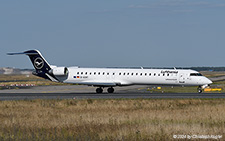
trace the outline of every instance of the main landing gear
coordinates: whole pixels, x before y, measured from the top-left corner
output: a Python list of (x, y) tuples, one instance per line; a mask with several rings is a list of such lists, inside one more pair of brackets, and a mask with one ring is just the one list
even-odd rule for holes
[(112, 87), (111, 87), (107, 89), (108, 93), (113, 93), (114, 92), (114, 88)]
[(103, 91), (103, 89), (101, 87), (96, 89), (96, 93), (102, 93)]
[[(101, 87), (100, 87), (96, 89), (96, 93), (102, 93), (103, 92), (103, 88)], [(108, 94), (109, 93), (113, 93), (114, 92), (114, 88), (112, 87), (111, 87), (107, 89)]]

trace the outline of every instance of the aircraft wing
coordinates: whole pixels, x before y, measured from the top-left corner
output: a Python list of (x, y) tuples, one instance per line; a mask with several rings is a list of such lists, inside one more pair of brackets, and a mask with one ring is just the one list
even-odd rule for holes
[(117, 86), (118, 84), (111, 82), (79, 82), (76, 84), (86, 85), (93, 86), (97, 86), (108, 87)]
[(77, 84), (86, 85), (92, 86), (105, 87), (121, 86), (126, 85), (124, 86), (129, 85), (131, 84), (129, 83), (128, 83), (117, 81), (113, 82), (115, 81), (85, 81), (81, 82), (77, 82)]

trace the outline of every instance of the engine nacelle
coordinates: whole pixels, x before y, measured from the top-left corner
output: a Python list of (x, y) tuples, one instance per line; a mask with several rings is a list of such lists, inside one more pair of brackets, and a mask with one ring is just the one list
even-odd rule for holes
[(52, 69), (48, 72), (51, 74), (57, 76), (64, 76), (68, 75), (68, 68), (64, 67), (56, 67)]

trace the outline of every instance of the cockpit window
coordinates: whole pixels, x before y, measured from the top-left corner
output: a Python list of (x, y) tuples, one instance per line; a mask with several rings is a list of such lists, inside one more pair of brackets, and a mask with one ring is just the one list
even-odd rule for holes
[(200, 73), (191, 73), (190, 76), (202, 76), (202, 74)]

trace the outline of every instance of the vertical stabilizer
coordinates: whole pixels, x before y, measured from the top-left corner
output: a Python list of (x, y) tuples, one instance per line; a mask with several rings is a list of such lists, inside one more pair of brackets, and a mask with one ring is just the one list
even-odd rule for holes
[[(50, 76), (49, 72), (51, 69), (50, 65), (49, 64), (41, 54), (38, 50), (30, 50), (20, 53), (8, 53), (8, 55), (19, 55), (21, 54), (28, 55), (36, 71), (34, 72), (33, 73), (33, 74), (43, 78), (51, 80), (48, 76), (49, 74)], [(52, 77), (54, 77), (53, 75)]]

